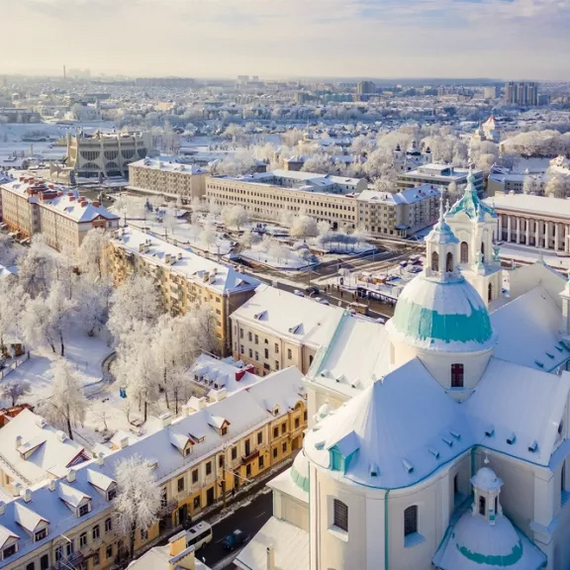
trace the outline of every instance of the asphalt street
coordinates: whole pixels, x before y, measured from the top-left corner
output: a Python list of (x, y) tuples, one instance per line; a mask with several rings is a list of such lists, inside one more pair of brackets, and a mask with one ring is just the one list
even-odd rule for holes
[(251, 500), (249, 503), (242, 506), (230, 515), (213, 526), (213, 538), (211, 542), (200, 549), (195, 555), (201, 560), (205, 558), (205, 562), (208, 566), (212, 567), (228, 556), (229, 552), (223, 549), (222, 542), (225, 536), (237, 529), (242, 531), (252, 538), (269, 519), (272, 514), (272, 493), (268, 492), (262, 492)]

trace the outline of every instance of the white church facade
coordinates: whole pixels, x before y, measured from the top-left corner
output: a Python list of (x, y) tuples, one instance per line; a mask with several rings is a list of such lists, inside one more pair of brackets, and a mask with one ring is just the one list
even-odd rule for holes
[(508, 568), (522, 570), (570, 568), (570, 440), (568, 436), (570, 375), (566, 370), (570, 359), (570, 286), (563, 277), (540, 263), (511, 272), (510, 298), (502, 297), (502, 273), (493, 244), (496, 213), (478, 199), (471, 175), (464, 195), (452, 208), (441, 209), (439, 221), (427, 238), (425, 270), (406, 286), (397, 304), (394, 316), (385, 326), (354, 319), (341, 319), (329, 345), (319, 350), (305, 379), (308, 395), (309, 426), (302, 449), (291, 468), (270, 482), (274, 497), (274, 515), (234, 562), (242, 569), (333, 570), (375, 570)]

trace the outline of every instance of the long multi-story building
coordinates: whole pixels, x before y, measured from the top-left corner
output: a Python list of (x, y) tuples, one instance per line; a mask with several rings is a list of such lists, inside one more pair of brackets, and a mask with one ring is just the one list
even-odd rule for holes
[(357, 193), (343, 194), (333, 194), (306, 186), (299, 188), (286, 188), (272, 184), (257, 183), (258, 177), (254, 175), (237, 178), (219, 177), (211, 177), (206, 180), (206, 196), (220, 206), (239, 204), (243, 206), (253, 218), (270, 219), (283, 210), (287, 210), (294, 214), (304, 213), (317, 219), (329, 222), (334, 230), (340, 227), (355, 228), (361, 226), (373, 236), (390, 235), (407, 236), (434, 223), (437, 218), (437, 201), (440, 195), (439, 191), (433, 184), (424, 184), (415, 188), (410, 188), (394, 194), (363, 189), (361, 184)]
[(90, 201), (64, 186), (58, 186), (30, 176), (23, 176), (18, 179), (0, 185), (2, 206), (2, 221), (14, 232), (25, 238), (29, 238), (35, 234), (42, 233), (45, 237), (47, 244), (59, 251), (66, 246), (77, 250), (88, 231), (95, 228), (116, 229), (119, 225), (119, 217), (111, 213), (97, 201)]
[(230, 314), (253, 295), (259, 281), (245, 274), (237, 272), (233, 267), (216, 262), (171, 244), (155, 236), (133, 228), (126, 228), (117, 231), (109, 243), (108, 267), (117, 285), (132, 273), (147, 273), (156, 279), (164, 306), (173, 314), (184, 314), (193, 306), (205, 303), (212, 307), (215, 317), (215, 332), (225, 353), (230, 350)]
[[(412, 188), (422, 184), (429, 184), (444, 189), (448, 188), (451, 183), (455, 183), (458, 186), (467, 184), (467, 177), (469, 173), (469, 169), (465, 168), (460, 168), (447, 164), (439, 164), (433, 163), (421, 166), (412, 171), (399, 173), (397, 179), (397, 189), (400, 190), (407, 188)], [(478, 194), (481, 195), (483, 191), (483, 170), (473, 170), (474, 184)]]
[(7, 570), (38, 570), (80, 568), (87, 570), (107, 570), (123, 560), (129, 539), (119, 533), (113, 501), (119, 490), (115, 472), (120, 461), (137, 455), (152, 462), (157, 485), (161, 488), (161, 505), (158, 522), (145, 532), (137, 530), (135, 548), (139, 549), (162, 534), (183, 524), (234, 491), (251, 482), (288, 458), (302, 446), (304, 430), (307, 426), (306, 395), (300, 371), (292, 367), (274, 374), (215, 403), (195, 411), (187, 407), (182, 417), (172, 419), (167, 413), (160, 418), (161, 425), (158, 430), (133, 441), (125, 437), (117, 450), (98, 451), (97, 458), (68, 469), (66, 473), (39, 487), (24, 487), (19, 498), (0, 504), (0, 567)]
[(129, 164), (134, 161), (145, 158), (151, 148), (150, 136), (146, 133), (103, 133), (99, 131), (91, 136), (82, 132), (74, 136), (68, 133), (67, 138), (67, 166), (72, 168), (75, 176), (80, 178), (121, 177), (127, 177)]
[(196, 166), (157, 159), (146, 158), (129, 164), (129, 188), (139, 191), (154, 193), (182, 198), (189, 201), (195, 198), (201, 199), (205, 194), (205, 179), (209, 172)]
[(497, 215), (496, 239), (504, 242), (520, 244), (559, 252), (570, 253), (570, 204), (569, 200), (548, 197), (520, 194), (507, 194), (505, 195), (497, 195), (487, 201), (490, 205), (494, 204)]

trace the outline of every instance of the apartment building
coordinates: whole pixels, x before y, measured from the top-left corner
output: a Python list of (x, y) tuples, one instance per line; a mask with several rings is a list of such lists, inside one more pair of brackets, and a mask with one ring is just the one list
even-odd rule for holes
[(76, 177), (84, 178), (115, 177), (127, 177), (129, 164), (134, 161), (145, 158), (151, 148), (150, 133), (105, 133), (98, 131), (92, 135), (87, 134), (82, 131), (75, 136), (68, 133), (66, 138), (67, 148), (67, 166), (72, 168)]
[(170, 161), (146, 158), (129, 164), (129, 188), (144, 192), (157, 193), (168, 196), (176, 197), (180, 196), (183, 200), (190, 201), (195, 198), (199, 199), (205, 196), (205, 181), (208, 171), (193, 165), (188, 165)]
[(524, 106), (538, 106), (538, 84), (535, 82), (509, 82), (505, 84), (504, 91), (504, 102), (508, 104)]
[(122, 229), (115, 233), (109, 243), (108, 269), (117, 285), (131, 274), (139, 272), (152, 276), (158, 284), (164, 305), (173, 315), (184, 314), (194, 305), (205, 303), (212, 307), (216, 321), (215, 332), (221, 343), (223, 352), (230, 352), (230, 314), (251, 297), (259, 283), (255, 278), (236, 271), (233, 267), (216, 262), (169, 243), (151, 234), (130, 227)]
[(312, 299), (300, 296), (266, 285), (260, 285), (253, 296), (231, 315), (233, 338), (232, 352), (234, 358), (252, 366), (254, 373), (263, 375), (294, 365), (306, 375), (318, 349), (328, 343), (343, 313), (342, 308), (324, 305)]
[(430, 184), (424, 184), (417, 187), (405, 189), (395, 194), (368, 190), (359, 194), (356, 199), (358, 204), (358, 225), (374, 236), (391, 235), (398, 235), (402, 237), (407, 237), (437, 222), (439, 203), (441, 193), (439, 189)]
[[(421, 166), (414, 170), (407, 172), (402, 172), (398, 174), (396, 185), (398, 190), (415, 187), (424, 184), (429, 184), (444, 189), (448, 187), (453, 182), (458, 186), (467, 184), (467, 177), (469, 173), (469, 169), (455, 167), (448, 164), (440, 164), (432, 163)], [(479, 195), (483, 193), (483, 170), (473, 170), (473, 174), (475, 178), (474, 184)]]
[(167, 414), (161, 417), (162, 428), (131, 443), (126, 437), (117, 451), (99, 452), (96, 459), (68, 469), (65, 476), (51, 480), (43, 486), (23, 489), (20, 497), (0, 505), (0, 565), (7, 570), (47, 570), (51, 568), (81, 567), (87, 570), (107, 570), (123, 559), (129, 538), (120, 535), (116, 523), (113, 501), (118, 491), (115, 470), (120, 461), (136, 454), (151, 461), (162, 496), (158, 522), (147, 532), (137, 532), (135, 548), (140, 548), (163, 533), (184, 523), (221, 499), (223, 495), (246, 484), (289, 457), (302, 446), (303, 432), (307, 425), (305, 394), (300, 371), (292, 367), (262, 379), (259, 383), (198, 411), (173, 420)]
[(113, 230), (119, 227), (119, 217), (111, 213), (97, 201), (90, 201), (66, 187), (52, 184), (32, 176), (22, 176), (17, 179), (0, 185), (2, 206), (2, 220), (13, 232), (17, 232), (20, 236), (30, 238), (35, 234), (42, 233), (49, 245), (58, 251), (65, 247), (77, 250), (88, 231), (97, 228)]

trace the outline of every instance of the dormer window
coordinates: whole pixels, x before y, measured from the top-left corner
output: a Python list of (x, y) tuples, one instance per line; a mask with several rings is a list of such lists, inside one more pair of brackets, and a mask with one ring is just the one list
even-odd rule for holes
[(81, 517), (85, 516), (86, 515), (90, 512), (90, 503), (86, 503), (82, 505), (81, 505), (78, 510), (78, 516)]
[(107, 492), (107, 501), (111, 501), (112, 500), (116, 497), (117, 493), (117, 487), (111, 487)]
[(9, 546), (2, 551), (3, 556), (1, 558), (6, 559), (10, 557), (16, 553), (18, 549), (16, 544), (14, 544)]
[(220, 435), (223, 436), (227, 435), (228, 431), (228, 427), (227, 426), (223, 426), (220, 430)]
[(42, 540), (47, 536), (48, 532), (47, 528), (44, 528), (39, 530), (35, 533), (34, 538), (35, 542), (38, 542)]

